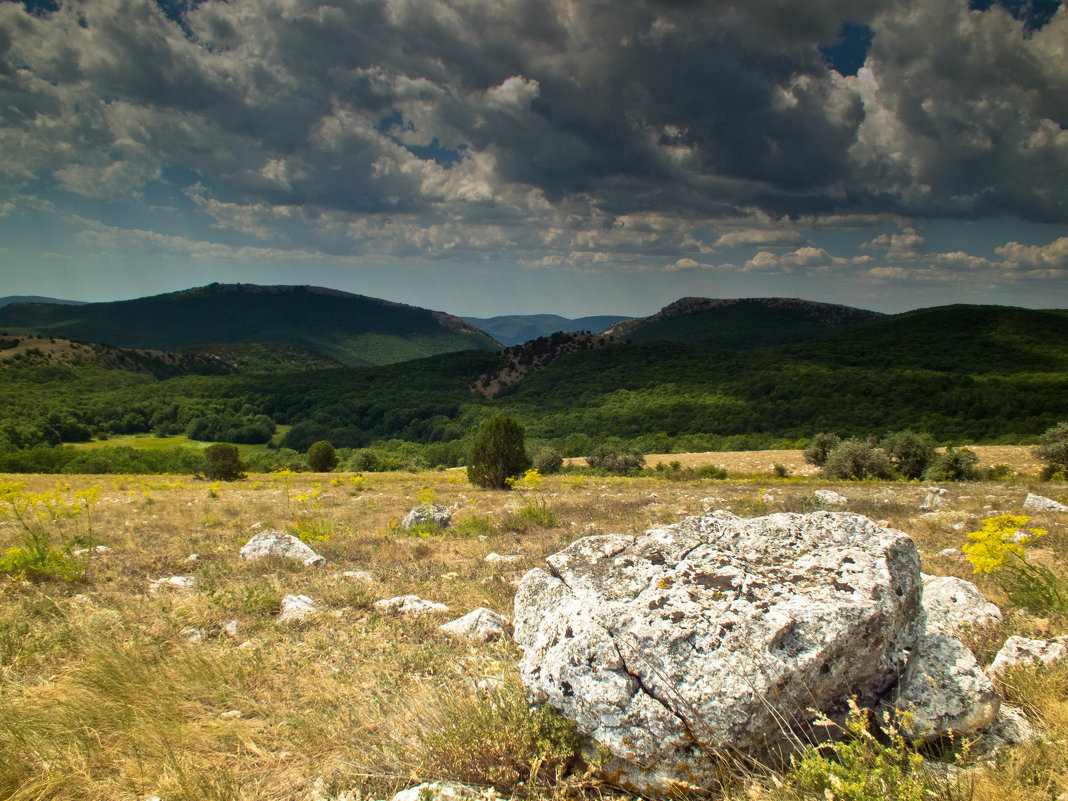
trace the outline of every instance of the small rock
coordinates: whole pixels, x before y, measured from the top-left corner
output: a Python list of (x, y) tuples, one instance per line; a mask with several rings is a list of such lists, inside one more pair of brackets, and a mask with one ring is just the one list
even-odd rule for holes
[(940, 508), (943, 504), (942, 497), (940, 494), (932, 493), (928, 493), (920, 507), (921, 510), (934, 510)]
[(1064, 512), (1068, 511), (1068, 506), (1046, 497), (1030, 493), (1028, 493), (1023, 504), (1023, 510), (1032, 513), (1055, 512)]
[(1035, 663), (1048, 664), (1068, 657), (1068, 649), (1062, 641), (1068, 638), (1059, 638), (1051, 642), (1027, 638), (1020, 636), (1012, 636), (1007, 640), (1002, 648), (995, 657), (988, 671), (991, 676), (999, 676), (1010, 667)]
[(460, 784), (445, 782), (432, 782), (422, 784), (397, 793), (393, 796), (392, 801), (483, 801), (498, 797), (492, 788), (484, 792), (475, 788)]
[(964, 629), (1000, 622), (1002, 618), (1001, 610), (986, 599), (974, 584), (954, 576), (932, 577), (923, 578), (924, 586), (922, 602), (927, 614), (927, 633), (955, 636)]
[(285, 622), (300, 621), (317, 610), (313, 600), (309, 597), (305, 595), (286, 595), (281, 604), (281, 610), (277, 618), (278, 622)]
[(220, 719), (232, 720), (233, 719), (238, 719), (242, 717), (242, 711), (234, 709), (236, 710), (230, 710), (219, 715)]
[(833, 505), (845, 505), (848, 499), (835, 491), (824, 489), (818, 489), (813, 493), (817, 500), (824, 504)]
[(230, 638), (236, 638), (238, 635), (238, 622), (235, 618), (223, 625), (222, 630), (223, 634)]
[(932, 741), (950, 732), (965, 734), (980, 730), (994, 721), (1000, 708), (1001, 699), (990, 680), (982, 671), (970, 650), (958, 640), (943, 634), (929, 634), (920, 638), (914, 647), (899, 685), (894, 707), (912, 712), (911, 724), (906, 733), (911, 737)]
[(467, 615), (440, 626), (438, 630), (449, 636), (468, 640), (479, 643), (486, 643), (500, 638), (506, 632), (507, 620), (503, 616), (484, 607), (478, 607)]
[(170, 577), (153, 580), (150, 580), (150, 584), (149, 591), (155, 593), (162, 589), (170, 588), (184, 590), (189, 590), (195, 585), (195, 578), (188, 576), (170, 576)]
[(384, 613), (399, 614), (423, 614), (431, 612), (441, 612), (448, 611), (448, 607), (440, 603), (425, 600), (416, 595), (406, 595), (377, 601), (373, 604), (376, 610)]
[(961, 553), (959, 549), (955, 548), (945, 548), (938, 553), (938, 556), (951, 558), (960, 556)]
[(518, 561), (521, 557), (518, 555), (502, 555), (492, 552), (484, 558), (484, 561), (492, 563), (509, 562), (513, 562)]
[(199, 555), (195, 553), (193, 553), (188, 556), (186, 561), (191, 562), (195, 562), (199, 561)]
[(1040, 740), (1041, 736), (1028, 719), (1022, 710), (1003, 703), (1000, 708), (997, 717), (982, 733), (983, 745), (983, 751), (988, 754), (1003, 746), (1027, 742), (1034, 742)]
[(368, 571), (359, 570), (355, 571), (346, 571), (342, 573), (342, 576), (346, 578), (352, 578), (364, 581), (374, 581), (374, 576)]
[(451, 521), (452, 511), (444, 507), (432, 504), (424, 504), (411, 510), (401, 522), (400, 527), (406, 530), (422, 525), (431, 524), (446, 528)]
[(241, 558), (245, 560), (254, 560), (270, 556), (279, 556), (299, 561), (308, 566), (320, 566), (326, 562), (325, 558), (317, 554), (307, 545), (294, 536), (268, 529), (260, 531), (252, 537), (240, 551)]
[(204, 630), (199, 628), (186, 628), (181, 633), (184, 638), (191, 642), (199, 642), (203, 640), (205, 636)]
[[(91, 549), (94, 554), (102, 554), (107, 552), (111, 549), (103, 545), (97, 545)], [(90, 553), (90, 549), (86, 548), (79, 548), (71, 551), (71, 554), (75, 556), (82, 556)]]

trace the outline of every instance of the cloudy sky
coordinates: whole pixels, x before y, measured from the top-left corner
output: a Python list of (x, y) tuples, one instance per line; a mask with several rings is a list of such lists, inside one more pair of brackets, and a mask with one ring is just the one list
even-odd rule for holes
[(1055, 0), (420, 0), (27, 0), (0, 3), (0, 296), (31, 294), (81, 300), (113, 300), (221, 282), (316, 284), (467, 315), (549, 312), (564, 314), (647, 314), (680, 297), (798, 296), (888, 311), (958, 302), (1068, 308), (1068, 8)]

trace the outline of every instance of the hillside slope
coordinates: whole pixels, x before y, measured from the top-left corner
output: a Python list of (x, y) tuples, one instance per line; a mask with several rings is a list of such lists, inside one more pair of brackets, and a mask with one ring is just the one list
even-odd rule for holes
[(738, 299), (690, 298), (682, 298), (649, 317), (624, 321), (610, 327), (604, 333), (615, 338), (635, 343), (661, 341), (711, 346), (721, 350), (748, 350), (803, 342), (818, 338), (832, 331), (880, 318), (880, 313), (844, 306), (784, 298)]
[(351, 366), (388, 364), (441, 353), (470, 349), (498, 350), (498, 343), (460, 319), (447, 314), (324, 288), (298, 286), (214, 285), (133, 300), (75, 306), (51, 304), (13, 304), (0, 309), (0, 329), (15, 334), (33, 334), (68, 337), (119, 346), (173, 351), (210, 344), (260, 343), (291, 346), (314, 351)]

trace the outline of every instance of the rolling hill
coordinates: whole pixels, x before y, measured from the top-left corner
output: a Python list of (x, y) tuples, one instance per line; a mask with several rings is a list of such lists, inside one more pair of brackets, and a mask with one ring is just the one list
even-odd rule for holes
[(301, 286), (214, 285), (133, 300), (78, 305), (15, 303), (0, 309), (0, 330), (15, 334), (59, 336), (125, 347), (178, 351), (195, 346), (252, 343), (283, 345), (310, 350), (350, 366), (381, 365), (466, 349), (497, 350), (500, 344), (459, 318), (438, 312), (324, 288)]
[(674, 302), (650, 317), (622, 321), (603, 331), (606, 335), (635, 343), (661, 341), (710, 346), (722, 350), (747, 350), (808, 341), (825, 335), (830, 332), (882, 317), (879, 313), (838, 305), (783, 298), (739, 299), (711, 299), (690, 297)]

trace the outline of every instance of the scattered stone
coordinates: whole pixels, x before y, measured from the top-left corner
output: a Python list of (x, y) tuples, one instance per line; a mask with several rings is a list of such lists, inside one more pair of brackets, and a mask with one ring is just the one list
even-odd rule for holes
[(200, 628), (186, 628), (181, 633), (184, 638), (191, 642), (201, 642), (205, 637), (205, 631)]
[(239, 719), (243, 716), (241, 710), (230, 710), (219, 715), (220, 719), (230, 720), (235, 719)]
[(1051, 642), (1027, 638), (1020, 636), (1011, 636), (1005, 643), (994, 659), (988, 671), (991, 676), (1000, 676), (1006, 669), (1019, 665), (1024, 665), (1036, 663), (1049, 664), (1068, 657), (1067, 637), (1058, 638)]
[(383, 613), (400, 614), (423, 614), (433, 612), (441, 612), (448, 611), (448, 607), (440, 603), (425, 600), (414, 594), (384, 599), (374, 602), (374, 608)]
[(941, 557), (954, 558), (961, 556), (961, 551), (956, 548), (946, 548), (942, 550), (936, 555)]
[(923, 579), (923, 605), (927, 613), (927, 633), (956, 636), (965, 629), (978, 627), (1002, 621), (1002, 614), (998, 607), (987, 600), (973, 583), (953, 576), (925, 577)]
[(188, 576), (171, 576), (165, 578), (150, 580), (150, 584), (149, 591), (154, 593), (164, 589), (170, 588), (182, 590), (189, 590), (195, 585), (195, 578)]
[(284, 623), (302, 620), (309, 615), (317, 611), (314, 601), (309, 597), (305, 595), (287, 595), (282, 601), (281, 606), (281, 610), (277, 618), (278, 622)]
[(511, 562), (518, 561), (521, 557), (518, 555), (502, 555), (492, 552), (484, 558), (484, 561), (492, 563)]
[(452, 514), (452, 510), (433, 504), (424, 504), (411, 510), (401, 522), (400, 527), (406, 530), (423, 525), (434, 525), (444, 528), (448, 527)]
[[(107, 546), (101, 545), (97, 545), (91, 549), (92, 553), (97, 554), (102, 554), (107, 552), (110, 550)], [(78, 548), (72, 550), (71, 554), (75, 556), (82, 556), (90, 553), (90, 548)]]
[(492, 788), (485, 791), (457, 783), (445, 782), (433, 782), (422, 784), (397, 793), (393, 796), (392, 801), (485, 801), (499, 797)]
[(911, 725), (903, 732), (909, 737), (931, 742), (949, 733), (966, 734), (978, 731), (993, 722), (997, 716), (1001, 700), (991, 681), (982, 671), (971, 652), (964, 644), (952, 637), (939, 633), (923, 636), (913, 648), (893, 702), (886, 705), (911, 712)]
[(374, 581), (374, 576), (368, 571), (358, 570), (356, 571), (346, 571), (342, 573), (342, 576), (346, 578), (353, 578), (358, 580), (371, 582)]
[(1068, 511), (1068, 506), (1046, 497), (1030, 493), (1028, 493), (1023, 504), (1023, 510), (1032, 513), (1057, 512), (1064, 512)]
[(439, 626), (439, 631), (449, 636), (468, 640), (479, 643), (484, 643), (496, 640), (505, 633), (508, 622), (505, 617), (484, 607), (478, 607), (470, 613), (448, 623)]
[(824, 504), (831, 505), (845, 505), (849, 499), (834, 491), (825, 489), (819, 489), (814, 491), (814, 495), (818, 501)]
[(265, 529), (256, 534), (240, 549), (240, 557), (245, 560), (254, 560), (270, 556), (279, 556), (299, 561), (308, 566), (320, 566), (325, 564), (325, 558), (317, 554), (310, 547), (294, 536), (269, 529)]
[(229, 638), (235, 638), (238, 636), (239, 628), (238, 620), (232, 619), (222, 626), (222, 633)]
[(807, 737), (818, 714), (842, 721), (851, 696), (862, 706), (874, 706), (895, 684), (905, 668), (904, 655), (924, 632), (918, 550), (909, 536), (848, 513), (777, 514), (746, 520), (718, 511), (638, 536), (606, 535), (583, 538), (547, 559), (550, 572), (536, 567), (524, 576), (515, 599), (515, 640), (524, 652), (519, 669), (531, 703), (546, 701), (617, 757), (609, 769), (612, 782), (631, 792), (660, 792), (683, 785), (714, 786), (719, 764), (712, 749), (772, 760), (794, 747), (793, 727)]
[(187, 558), (186, 561), (191, 562), (195, 562), (199, 561), (199, 555), (195, 553), (192, 553), (194, 554), (190, 554)]
[(928, 492), (924, 500), (920, 507), (921, 510), (937, 510), (943, 506), (942, 493), (938, 493)]

